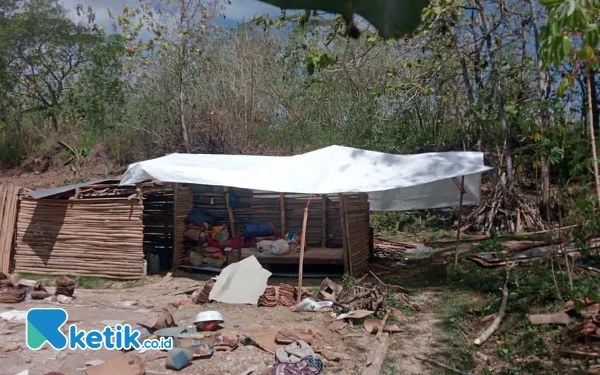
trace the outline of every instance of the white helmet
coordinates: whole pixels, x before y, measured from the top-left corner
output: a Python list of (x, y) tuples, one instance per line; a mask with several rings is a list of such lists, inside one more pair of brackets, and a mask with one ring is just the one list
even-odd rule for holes
[(203, 322), (212, 321), (218, 321), (223, 322), (223, 316), (217, 311), (204, 311), (197, 314), (194, 321), (194, 324)]

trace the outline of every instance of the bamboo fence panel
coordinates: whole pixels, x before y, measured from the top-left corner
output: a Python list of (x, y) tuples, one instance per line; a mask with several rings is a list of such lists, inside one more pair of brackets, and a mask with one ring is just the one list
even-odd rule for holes
[(143, 206), (138, 199), (81, 199), (75, 200), (22, 198), (17, 223), (17, 234), (15, 244), (15, 271), (40, 274), (86, 276), (93, 276), (117, 279), (140, 279), (143, 275), (143, 246), (144, 238), (143, 217), (144, 213)]
[(368, 267), (369, 249), (370, 235), (368, 194), (346, 194), (342, 196), (344, 201), (343, 207), (345, 214), (344, 223), (346, 227), (347, 248), (350, 274), (353, 276), (359, 276), (366, 272)]
[(18, 207), (18, 199), (19, 187), (12, 185), (0, 185), (0, 273), (8, 274), (10, 270), (15, 229)]

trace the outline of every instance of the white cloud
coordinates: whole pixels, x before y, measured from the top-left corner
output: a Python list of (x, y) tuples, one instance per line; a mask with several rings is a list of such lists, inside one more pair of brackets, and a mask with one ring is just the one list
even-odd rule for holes
[(266, 3), (255, 0), (231, 0), (232, 4), (226, 6), (225, 12), (225, 16), (229, 19), (236, 21), (249, 20), (259, 15), (267, 14), (271, 16), (280, 14), (280, 8)]

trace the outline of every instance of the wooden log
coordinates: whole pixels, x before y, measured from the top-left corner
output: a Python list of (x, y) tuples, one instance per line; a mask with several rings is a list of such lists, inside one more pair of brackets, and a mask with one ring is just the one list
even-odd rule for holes
[(496, 330), (499, 326), (505, 314), (506, 307), (509, 294), (508, 292), (507, 285), (509, 279), (510, 271), (514, 265), (514, 264), (507, 266), (505, 282), (502, 291), (503, 296), (501, 304), (499, 311), (496, 315), (494, 320), (490, 326), (474, 341), (474, 344), (479, 346), (483, 344)]
[(378, 375), (381, 373), (381, 369), (388, 350), (388, 340), (389, 334), (384, 332), (377, 341), (375, 349), (375, 354), (371, 364), (366, 366), (366, 368), (362, 371), (361, 375)]

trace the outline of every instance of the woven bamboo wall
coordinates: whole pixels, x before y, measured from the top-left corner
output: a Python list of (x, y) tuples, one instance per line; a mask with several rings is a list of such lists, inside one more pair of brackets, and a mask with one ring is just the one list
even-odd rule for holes
[(143, 206), (138, 199), (84, 199), (78, 200), (42, 199), (36, 200), (24, 197), (21, 202), (17, 224), (17, 233), (15, 251), (15, 271), (20, 272), (59, 275), (94, 276), (121, 279), (140, 279), (143, 273)]
[(1, 272), (7, 275), (10, 271), (13, 243), (18, 207), (18, 197), (19, 187), (12, 185), (0, 185), (0, 272)]
[[(249, 190), (232, 188), (231, 190), (239, 197), (239, 204), (232, 208), (235, 221), (236, 233), (241, 233), (246, 222), (258, 222), (271, 221), (275, 226), (275, 234), (281, 236), (282, 232), (281, 197), (280, 193), (266, 192), (253, 192)], [(317, 196), (312, 198), (309, 207), (307, 227), (307, 241), (309, 246), (321, 246), (323, 241), (323, 234), (325, 229), (326, 246), (334, 248), (342, 247), (342, 234), (340, 220), (339, 202), (337, 195), (326, 196), (325, 215), (323, 215), (323, 197)], [(227, 209), (224, 189), (220, 187), (194, 185), (191, 189), (193, 190), (194, 207), (204, 209), (219, 214), (220, 219), (216, 224), (230, 226)], [(283, 198), (285, 210), (285, 232), (293, 232), (300, 233), (302, 228), (303, 210), (307, 203), (309, 195), (291, 194), (284, 194)], [(323, 218), (327, 223), (323, 226)]]
[(345, 214), (342, 221), (345, 226), (345, 234), (347, 239), (348, 265), (351, 276), (359, 276), (366, 273), (368, 266), (370, 235), (369, 216), (369, 203), (367, 194), (345, 194), (343, 197), (343, 206), (342, 210)]

